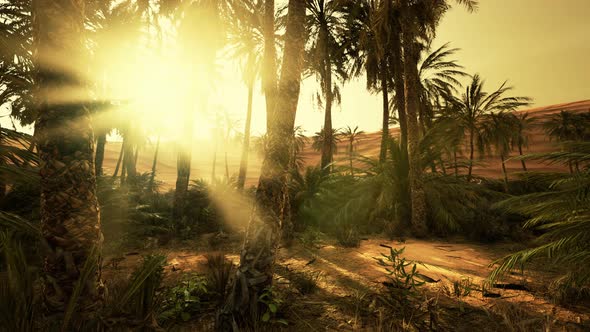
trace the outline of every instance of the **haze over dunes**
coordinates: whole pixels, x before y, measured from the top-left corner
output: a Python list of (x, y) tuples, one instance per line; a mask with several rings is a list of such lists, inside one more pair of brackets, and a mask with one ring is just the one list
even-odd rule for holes
[[(162, 182), (162, 190), (168, 190), (174, 187), (176, 176), (176, 159), (177, 151), (172, 143), (162, 143), (158, 159), (157, 172), (157, 179)], [(191, 179), (211, 179), (214, 153), (213, 144), (194, 144), (191, 174)], [(517, 112), (529, 112), (531, 116), (541, 118), (545, 116), (565, 110), (577, 112), (590, 111), (590, 100), (584, 100), (575, 102), (559, 104), (522, 110)], [(530, 136), (529, 147), (525, 149), (525, 153), (539, 153), (557, 151), (556, 143), (551, 141), (540, 128), (532, 132)], [(377, 132), (363, 135), (360, 141), (356, 146), (356, 153), (361, 156), (372, 157), (377, 157), (379, 153), (381, 134)], [(498, 156), (483, 156), (474, 168), (474, 174), (481, 176), (496, 178), (501, 177), (500, 160)], [(246, 186), (252, 186), (257, 184), (262, 162), (260, 154), (253, 149), (250, 156), (246, 182)], [(121, 142), (109, 142), (106, 147), (104, 166), (106, 174), (113, 174), (121, 146)], [(154, 151), (154, 145), (149, 143), (140, 149), (137, 167), (139, 172), (150, 172), (152, 164)], [(227, 150), (228, 169), (230, 177), (237, 174), (239, 167), (241, 148), (240, 144), (232, 144)], [(315, 166), (319, 164), (320, 153), (312, 149), (310, 137), (302, 154), (307, 166)], [(549, 165), (535, 161), (527, 161), (527, 168), (532, 171), (566, 171), (566, 168), (558, 165)], [(225, 177), (225, 151), (221, 147), (217, 153), (215, 175), (219, 178)], [(346, 143), (340, 141), (335, 158), (338, 164), (347, 162)], [(514, 173), (522, 171), (520, 160), (509, 160), (506, 164), (508, 173)], [(391, 128), (392, 135), (396, 136), (399, 132), (399, 128)], [(356, 167), (362, 167), (361, 163), (355, 162)], [(510, 156), (515, 156), (517, 152), (513, 152)]]

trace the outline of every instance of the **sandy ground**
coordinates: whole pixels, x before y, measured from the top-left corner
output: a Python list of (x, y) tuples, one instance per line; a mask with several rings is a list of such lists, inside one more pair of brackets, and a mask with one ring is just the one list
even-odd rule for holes
[[(191, 175), (192, 179), (210, 179), (212, 175), (214, 151), (213, 142), (199, 141), (194, 144)], [(157, 177), (162, 183), (162, 189), (167, 190), (173, 188), (176, 178), (176, 150), (174, 144), (163, 142), (160, 151), (157, 167)], [(225, 157), (227, 152), (228, 172), (230, 176), (238, 174), (241, 151), (240, 144), (225, 149), (221, 147), (217, 153), (215, 167), (215, 173), (217, 177), (224, 177), (226, 172), (225, 165)], [(527, 110), (532, 116), (539, 117), (565, 110), (578, 111), (590, 111), (590, 100), (549, 106)], [(547, 138), (541, 130), (534, 130), (530, 136), (529, 147), (525, 149), (524, 153), (537, 153), (553, 151), (557, 149), (556, 145)], [(476, 175), (499, 178), (501, 174), (501, 162), (498, 156), (492, 156), (481, 159), (473, 171)], [(378, 156), (380, 144), (380, 133), (370, 133), (363, 136), (357, 147), (357, 154), (370, 157)], [(109, 142), (106, 147), (104, 166), (106, 174), (112, 174), (121, 148), (121, 142)], [(141, 172), (147, 172), (151, 170), (154, 152), (154, 144), (148, 143), (140, 149), (137, 168)], [(261, 165), (261, 157), (254, 149), (250, 154), (246, 185), (256, 185)], [(530, 171), (566, 171), (564, 167), (554, 165), (550, 166), (529, 160), (526, 165)], [(320, 156), (318, 152), (312, 150), (308, 143), (302, 154), (307, 165), (314, 166), (318, 164)], [(335, 160), (340, 163), (347, 164), (345, 142), (339, 144)], [(510, 175), (522, 171), (520, 161), (513, 160), (507, 162), (506, 166)], [(392, 128), (392, 134), (397, 136), (398, 128)]]
[[(524, 276), (511, 277), (509, 281), (520, 284), (524, 283), (530, 290), (525, 291), (489, 289), (501, 297), (495, 298), (484, 297), (478, 289), (491, 270), (489, 263), (515, 249), (511, 244), (482, 245), (462, 242), (425, 241), (410, 239), (402, 243), (381, 238), (363, 240), (359, 248), (344, 248), (327, 243), (306, 247), (298, 243), (288, 249), (279, 249), (276, 282), (280, 284), (290, 283), (283, 271), (293, 271), (319, 274), (318, 290), (311, 294), (297, 296), (295, 307), (302, 311), (286, 312), (292, 331), (306, 330), (331, 331), (371, 331), (370, 327), (359, 325), (358, 316), (359, 308), (350, 310), (359, 303), (359, 299), (382, 289), (381, 282), (387, 281), (385, 270), (376, 264), (375, 258), (389, 251), (379, 245), (384, 244), (398, 248), (405, 247), (405, 257), (418, 263), (418, 270), (438, 282), (427, 284), (424, 289), (424, 297), (436, 298), (446, 313), (454, 311), (460, 312), (461, 322), (454, 321), (455, 314), (448, 316), (443, 324), (455, 331), (467, 330), (498, 331), (505, 330), (503, 314), (514, 312), (514, 306), (522, 311), (515, 319), (522, 319), (511, 324), (529, 324), (536, 321), (548, 320), (553, 327), (552, 331), (582, 331), (590, 327), (590, 309), (586, 307), (564, 307), (555, 305), (543, 297), (546, 284), (552, 274), (548, 272), (525, 271)], [(181, 249), (161, 249), (167, 256), (170, 264), (166, 269), (166, 279), (177, 279), (189, 272), (204, 272), (207, 249), (194, 247)], [(459, 299), (448, 294), (453, 281), (468, 280), (473, 289), (470, 294)], [(127, 256), (118, 267), (118, 271), (129, 271), (139, 263), (139, 256)], [(227, 252), (227, 257), (237, 263), (239, 259), (236, 253), (239, 246), (236, 241)], [(116, 273), (112, 267), (107, 267), (104, 274)]]

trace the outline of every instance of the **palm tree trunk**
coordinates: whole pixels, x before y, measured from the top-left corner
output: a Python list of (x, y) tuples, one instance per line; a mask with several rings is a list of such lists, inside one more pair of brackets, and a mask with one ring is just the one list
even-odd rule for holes
[[(526, 165), (525, 160), (521, 159), (521, 164), (524, 172), (525, 171), (526, 173), (527, 169)], [(519, 144), (518, 147), (519, 151), (519, 155), (522, 156), (523, 156), (522, 144)]]
[(387, 153), (387, 144), (389, 137), (389, 106), (387, 74), (387, 61), (384, 57), (381, 62), (381, 69), (380, 67), (382, 98), (382, 133), (380, 151), (380, 162), (385, 162)]
[(350, 166), (351, 176), (354, 177), (353, 157), (353, 143), (351, 140), (349, 148), (349, 156)]
[[(102, 239), (99, 209), (96, 194), (96, 180), (94, 170), (94, 146), (90, 115), (84, 104), (88, 97), (80, 75), (84, 70), (84, 0), (36, 0), (32, 7), (33, 33), (37, 88), (36, 103), (39, 116), (36, 122), (35, 133), (40, 160), (41, 194), (40, 208), (42, 233), (50, 249), (43, 264), (47, 281), (43, 288), (46, 309), (50, 315), (62, 315), (72, 296), (77, 282), (85, 264), (89, 262), (89, 276), (82, 284), (76, 306), (78, 315), (87, 319), (103, 306), (104, 298), (104, 286), (101, 280), (101, 254)], [(78, 92), (74, 100), (63, 101), (55, 96), (64, 96), (71, 91)]]
[(504, 183), (504, 188), (506, 193), (508, 193), (509, 192), (508, 177), (506, 168), (505, 163), (505, 158), (503, 154), (500, 154), (501, 161), (502, 165), (502, 171)]
[(405, 30), (403, 34), (404, 58), (404, 82), (405, 108), (407, 117), (408, 133), (409, 178), (411, 201), (411, 221), (415, 235), (419, 237), (425, 236), (427, 232), (426, 219), (427, 209), (425, 193), (423, 188), (422, 179), (422, 173), (420, 152), (419, 148), (420, 134), (418, 119), (419, 102), (418, 95), (418, 73), (417, 69), (418, 53), (415, 49), (413, 35)]
[(407, 118), (405, 111), (405, 103), (403, 73), (403, 58), (401, 44), (399, 38), (400, 36), (398, 32), (398, 38), (393, 38), (392, 49), (394, 83), (395, 93), (395, 101), (399, 119), (400, 131), (400, 145), (406, 148), (401, 150), (407, 152)]
[(455, 177), (458, 177), (458, 168), (457, 151), (455, 147), (453, 150), (454, 165)]
[(289, 151), (289, 141), (284, 138), (292, 136), (297, 104), (299, 97), (305, 39), (305, 2), (300, 0), (290, 0), (288, 6), (283, 63), (275, 109), (277, 112), (267, 128), (271, 147), (266, 151), (256, 196), (257, 205), (249, 224), (240, 259), (240, 263), (227, 301), (222, 312), (218, 316), (218, 330), (231, 331), (235, 325), (247, 325), (255, 317), (260, 317), (261, 304), (258, 298), (272, 283), (275, 252), (279, 242), (281, 228), (284, 233), (291, 233), (290, 210), (286, 178), (291, 157)]
[(215, 182), (216, 178), (216, 168), (217, 158), (218, 142), (218, 138), (216, 138), (215, 141), (214, 146), (214, 150), (212, 166), (211, 181), (212, 183)]
[(262, 72), (261, 74), (263, 90), (265, 95), (267, 118), (267, 128), (271, 127), (275, 118), (274, 109), (276, 107), (276, 103), (275, 99), (277, 94), (277, 60), (275, 34), (275, 0), (265, 0), (264, 7), (263, 26), (264, 48)]
[(247, 114), (244, 132), (244, 138), (238, 178), (237, 187), (239, 191), (244, 189), (247, 170), (248, 164), (248, 160), (250, 145), (251, 117), (252, 119), (252, 106), (253, 98), (254, 82), (249, 82), (248, 87), (248, 97)]
[(321, 168), (324, 169), (333, 161), (333, 152), (332, 150), (333, 146), (332, 113), (333, 94), (332, 87), (332, 72), (330, 52), (327, 44), (328, 36), (327, 25), (322, 25), (322, 30), (321, 35), (323, 40), (324, 54), (325, 80), (324, 85), (326, 100), (324, 126), (324, 134), (321, 161)]
[(156, 174), (157, 163), (159, 151), (161, 137), (162, 136), (158, 135), (157, 141), (154, 154), (152, 166), (151, 170), (150, 181), (150, 188), (153, 188), (154, 183)]
[(441, 157), (439, 158), (439, 162), (441, 169), (442, 173), (445, 175), (447, 175), (446, 169), (443, 158)]
[(474, 158), (474, 150), (475, 152), (474, 141), (475, 137), (474, 136), (475, 134), (473, 126), (471, 129), (470, 127), (470, 136), (469, 140), (470, 144), (470, 155), (469, 160), (468, 171), (467, 182), (471, 181), (472, 177), (472, 173)]
[(229, 169), (228, 162), (227, 151), (225, 151), (224, 154), (225, 169), (225, 173), (226, 179), (227, 180), (229, 181)]
[(124, 152), (123, 162), (125, 173), (126, 171), (127, 178), (131, 180), (135, 178), (136, 174), (135, 161), (135, 155), (133, 147), (133, 145), (126, 136), (124, 139), (125, 154)]
[(115, 170), (113, 174), (113, 178), (116, 178), (118, 174), (122, 161), (124, 154), (124, 142), (123, 140), (121, 147)]
[(103, 165), (105, 149), (106, 141), (106, 132), (102, 131), (99, 135), (97, 139), (96, 151), (95, 162), (95, 172), (96, 176), (102, 176), (103, 174)]

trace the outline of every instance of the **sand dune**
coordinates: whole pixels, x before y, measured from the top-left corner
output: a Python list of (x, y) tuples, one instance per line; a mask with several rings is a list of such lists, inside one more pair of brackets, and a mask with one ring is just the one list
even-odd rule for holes
[[(194, 144), (191, 175), (191, 179), (210, 179), (212, 175), (214, 150), (212, 141), (199, 141)], [(166, 190), (173, 188), (176, 178), (176, 150), (174, 144), (169, 142), (162, 142), (157, 167), (157, 179), (163, 182), (162, 189)], [(215, 165), (217, 177), (222, 177), (226, 175), (225, 162), (226, 152), (229, 176), (238, 174), (241, 151), (238, 143), (237, 146), (228, 148), (225, 152), (223, 148), (218, 151)], [(540, 117), (563, 110), (578, 111), (590, 111), (590, 100), (580, 101), (535, 108), (521, 111), (531, 113), (531, 116)], [(543, 134), (542, 130), (538, 129), (531, 132), (529, 146), (523, 153), (534, 153), (554, 151), (557, 149), (556, 144)], [(357, 154), (369, 157), (375, 157), (379, 154), (380, 140), (380, 132), (365, 134), (357, 147)], [(501, 161), (497, 155), (480, 159), (481, 164), (474, 168), (474, 173), (478, 175), (497, 178), (501, 176)], [(113, 174), (121, 146), (121, 142), (108, 142), (106, 148), (104, 166), (106, 174)], [(154, 146), (149, 144), (140, 149), (137, 167), (139, 172), (147, 172), (151, 170), (154, 152)], [(256, 152), (252, 151), (250, 155), (249, 165), (246, 186), (256, 185), (259, 174), (262, 160)], [(527, 161), (527, 168), (532, 171), (566, 171), (565, 167), (550, 166), (533, 161)], [(303, 156), (308, 166), (317, 165), (320, 159), (319, 153), (312, 150), (311, 145), (307, 144), (303, 152)], [(507, 162), (506, 166), (509, 173), (522, 172), (520, 161), (512, 160)], [(342, 162), (346, 159), (346, 143), (340, 142), (335, 160)], [(392, 134), (397, 135), (399, 131), (397, 128), (391, 128)], [(517, 155), (514, 151), (511, 156)]]

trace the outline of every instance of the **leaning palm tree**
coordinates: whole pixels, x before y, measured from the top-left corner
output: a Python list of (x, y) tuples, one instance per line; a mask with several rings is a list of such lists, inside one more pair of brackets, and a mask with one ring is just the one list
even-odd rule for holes
[[(81, 76), (86, 66), (84, 62), (84, 1), (58, 1), (40, 0), (33, 7), (34, 28), (36, 79), (38, 91), (36, 98), (39, 112), (35, 132), (41, 164), (40, 170), (41, 182), (41, 226), (43, 235), (51, 250), (47, 255), (44, 266), (47, 282), (43, 288), (46, 307), (51, 314), (63, 314), (75, 292), (80, 294), (78, 305), (82, 315), (90, 315), (102, 305), (104, 295), (100, 269), (101, 261), (97, 255), (100, 251), (102, 240), (93, 161), (93, 135), (89, 112), (83, 103), (89, 99)], [(78, 278), (82, 278), (83, 270), (85, 274), (84, 280), (77, 285)]]
[(332, 107), (334, 102), (340, 103), (340, 94), (338, 85), (333, 83), (334, 78), (343, 83), (347, 78), (346, 66), (348, 59), (343, 42), (342, 34), (346, 33), (346, 24), (345, 17), (339, 11), (339, 0), (313, 0), (308, 2), (307, 26), (309, 30), (309, 43), (306, 56), (308, 71), (316, 75), (321, 84), (321, 97), (318, 93), (319, 102), (323, 98), (323, 102), (318, 103), (324, 105), (325, 112), (323, 137), (321, 151), (321, 168), (325, 169), (333, 160), (334, 149), (331, 143), (334, 134), (332, 126)]
[(467, 129), (467, 136), (469, 140), (469, 153), (468, 180), (471, 180), (474, 158), (475, 148), (475, 144), (477, 137), (480, 133), (482, 118), (487, 114), (502, 111), (513, 111), (520, 107), (530, 105), (531, 98), (525, 97), (508, 97), (504, 95), (512, 89), (512, 87), (507, 87), (505, 81), (496, 91), (489, 93), (483, 91), (484, 82), (477, 73), (472, 77), (472, 81), (461, 98), (454, 98), (452, 110), (453, 114), (460, 123), (462, 128)]
[(259, 0), (242, 1), (231, 2), (230, 9), (228, 16), (230, 24), (229, 33), (228, 32), (231, 56), (241, 62), (242, 76), (248, 90), (246, 119), (244, 131), (242, 153), (238, 177), (237, 186), (240, 191), (244, 188), (245, 181), (248, 164), (248, 158), (250, 146), (250, 136), (254, 85), (261, 70), (261, 65), (264, 49), (263, 24), (263, 18), (264, 2)]
[(348, 145), (347, 151), (348, 153), (351, 176), (355, 177), (354, 176), (353, 160), (355, 148), (355, 143), (359, 142), (361, 136), (364, 135), (364, 131), (358, 129), (356, 125), (354, 129), (349, 126), (345, 127), (341, 133), (345, 141), (347, 141)]
[[(284, 139), (292, 135), (299, 96), (305, 41), (305, 13), (306, 7), (304, 1), (289, 0), (285, 34), (284, 55), (282, 60), (281, 73), (277, 94), (272, 100), (276, 103), (270, 110), (270, 118), (267, 124), (268, 142), (256, 195), (257, 204), (255, 212), (250, 220), (235, 279), (222, 312), (218, 316), (218, 330), (228, 331), (235, 330), (235, 326), (252, 324), (260, 315), (261, 305), (260, 297), (272, 284), (275, 252), (282, 234), (292, 237), (292, 225), (289, 214), (288, 187), (287, 179), (290, 165), (289, 140)], [(275, 12), (266, 11), (265, 18)], [(275, 46), (273, 41), (271, 48)]]
[(425, 131), (430, 128), (437, 112), (439, 113), (445, 107), (452, 95), (458, 93), (461, 86), (460, 79), (469, 75), (462, 71), (463, 67), (450, 57), (454, 56), (459, 49), (455, 48), (449, 48), (449, 44), (447, 43), (428, 54), (420, 61), (418, 73), (419, 77), (420, 97), (420, 106), (419, 117), (422, 129)]

